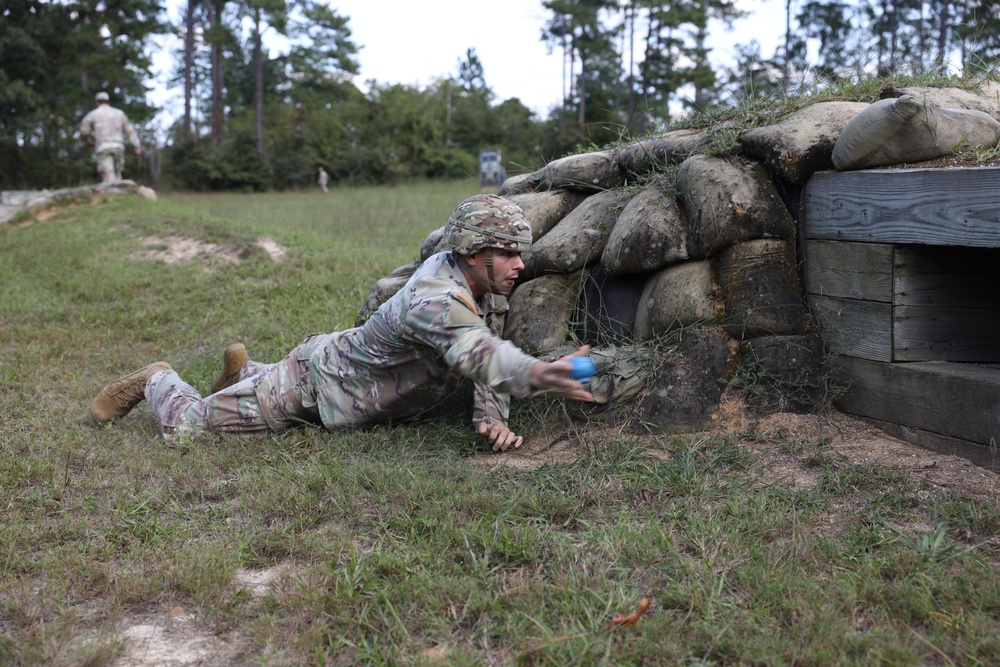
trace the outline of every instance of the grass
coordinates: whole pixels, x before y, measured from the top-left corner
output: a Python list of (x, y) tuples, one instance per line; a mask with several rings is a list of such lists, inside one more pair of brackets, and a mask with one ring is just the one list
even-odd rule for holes
[[(578, 442), (578, 459), (527, 470), (495, 464), (459, 414), (397, 427), (329, 433), (312, 427), (263, 438), (207, 437), (167, 447), (144, 405), (113, 426), (97, 426), (86, 408), (102, 383), (161, 357), (203, 391), (216, 375), (224, 343), (243, 340), (255, 358), (273, 362), (308, 334), (351, 326), (372, 282), (415, 257), (421, 242), (475, 186), (456, 183), (264, 195), (169, 195), (154, 203), (124, 197), (67, 209), (41, 222), (0, 227), (0, 555), (0, 663), (7, 665), (134, 665), (122, 628), (160, 622), (178, 639), (203, 638), (222, 647), (211, 665), (390, 664), (988, 665), (1000, 662), (1000, 589), (996, 544), (1000, 515), (997, 506), (925, 486), (898, 469), (844, 462), (817, 444), (775, 439), (774, 450), (805, 458), (819, 480), (811, 488), (763, 481), (762, 434), (617, 436)], [(142, 259), (144, 237), (181, 236), (238, 249), (240, 264), (208, 260), (170, 264)], [(514, 421), (530, 438), (547, 441), (564, 428), (553, 406), (517, 403)], [(613, 615), (630, 612), (648, 594), (653, 606), (633, 627), (611, 626)], [(270, 587), (255, 595), (240, 576), (278, 567)], [(288, 249), (281, 262), (273, 262), (256, 242), (266, 235)]]

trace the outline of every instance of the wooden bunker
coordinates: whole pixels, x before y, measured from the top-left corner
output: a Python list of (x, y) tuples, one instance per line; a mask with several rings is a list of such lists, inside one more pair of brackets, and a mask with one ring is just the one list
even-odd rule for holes
[(830, 352), (836, 355), (837, 382), (847, 390), (835, 403), (842, 411), (864, 417), (888, 433), (934, 451), (961, 456), (994, 471), (1000, 471), (1000, 319), (1000, 167), (932, 169), (890, 169), (815, 173), (803, 188), (800, 211), (800, 236), (803, 259), (803, 285)]

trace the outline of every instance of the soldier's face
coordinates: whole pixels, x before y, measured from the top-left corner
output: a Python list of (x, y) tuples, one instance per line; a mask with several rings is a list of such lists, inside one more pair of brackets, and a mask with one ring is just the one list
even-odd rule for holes
[[(518, 276), (524, 265), (519, 252), (515, 251), (493, 249), (493, 280), (498, 286), (500, 293), (505, 294), (510, 292)], [(490, 249), (484, 249), (468, 257), (470, 267), (484, 280), (489, 280), (486, 261)]]

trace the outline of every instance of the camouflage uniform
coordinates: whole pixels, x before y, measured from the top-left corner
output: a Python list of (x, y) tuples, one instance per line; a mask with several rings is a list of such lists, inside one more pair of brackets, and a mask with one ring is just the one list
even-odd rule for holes
[(279, 432), (301, 423), (315, 423), (330, 428), (390, 422), (411, 418), (435, 406), (456, 387), (463, 376), (476, 382), (474, 423), (507, 423), (509, 396), (524, 397), (531, 393), (530, 370), (538, 360), (499, 337), (508, 303), (504, 297), (488, 293), (477, 302), (453, 252), (441, 252), (427, 259), (401, 290), (380, 307), (363, 326), (341, 332), (313, 335), (277, 364), (246, 363), (236, 384), (204, 399), (172, 371), (157, 371), (147, 383), (145, 393), (165, 435), (194, 435), (205, 432)]
[(329, 178), (328, 174), (323, 167), (318, 167), (318, 183), (319, 187), (323, 193), (328, 193), (328, 186)]
[[(102, 183), (109, 183), (121, 180), (124, 160), (124, 143), (126, 136), (135, 149), (141, 149), (139, 140), (125, 113), (105, 103), (86, 114), (82, 121), (80, 129), (81, 136), (92, 143), (97, 163), (97, 167)], [(107, 99), (106, 94), (98, 94), (97, 100), (102, 101)]]

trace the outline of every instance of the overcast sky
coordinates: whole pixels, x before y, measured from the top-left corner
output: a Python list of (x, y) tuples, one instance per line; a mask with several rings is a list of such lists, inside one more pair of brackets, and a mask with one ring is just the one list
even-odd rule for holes
[[(560, 103), (563, 78), (561, 52), (548, 53), (540, 35), (547, 16), (540, 0), (509, 0), (488, 3), (472, 0), (328, 0), (339, 15), (348, 17), (353, 40), (359, 47), (360, 72), (354, 84), (367, 91), (366, 81), (374, 79), (381, 84), (399, 83), (423, 87), (434, 80), (456, 75), (467, 49), (474, 48), (483, 65), (485, 80), (500, 101), (516, 97), (544, 119), (550, 107)], [(739, 5), (752, 15), (735, 23), (732, 32), (719, 25), (712, 25), (713, 62), (717, 65), (732, 65), (736, 46), (755, 39), (761, 44), (764, 57), (771, 57), (784, 32), (784, 0), (740, 0)], [(159, 52), (153, 63), (159, 82), (150, 96), (155, 105), (164, 107), (167, 119), (179, 116), (182, 103), (180, 89), (167, 90), (165, 82), (174, 52), (179, 54), (179, 39), (164, 39), (156, 44)], [(179, 21), (181, 0), (167, 0), (171, 20)], [(280, 49), (279, 42), (272, 41), (272, 49)]]

